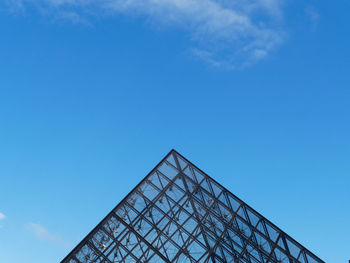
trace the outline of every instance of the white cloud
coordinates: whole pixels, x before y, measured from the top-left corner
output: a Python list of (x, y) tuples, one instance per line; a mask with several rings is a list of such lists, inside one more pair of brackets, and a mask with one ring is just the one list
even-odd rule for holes
[(38, 223), (28, 223), (26, 226), (26, 227), (30, 232), (34, 234), (36, 238), (40, 240), (45, 242), (49, 242), (53, 243), (66, 247), (70, 246), (70, 243), (64, 241), (61, 236), (55, 235), (48, 231), (45, 227)]
[(2, 220), (6, 218), (5, 214), (4, 214), (0, 212), (0, 220)]
[(285, 0), (163, 0), (8, 0), (18, 6), (35, 6), (49, 14), (56, 16), (59, 15), (74, 22), (86, 21), (86, 17), (118, 14), (144, 17), (149, 22), (158, 27), (176, 27), (191, 33), (192, 49), (197, 51), (198, 57), (208, 61), (212, 61), (211, 65), (218, 66), (225, 64), (235, 66), (257, 61), (265, 57), (281, 43), (285, 35), (279, 28), (283, 17), (282, 6)]
[(318, 26), (320, 18), (320, 14), (319, 13), (316, 9), (312, 7), (309, 7), (305, 9), (306, 14), (309, 18), (314, 29)]

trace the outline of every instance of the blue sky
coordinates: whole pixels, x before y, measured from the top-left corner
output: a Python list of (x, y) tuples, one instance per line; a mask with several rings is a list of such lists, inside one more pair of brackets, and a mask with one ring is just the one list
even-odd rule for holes
[(38, 263), (59, 262), (158, 162), (170, 149), (174, 148), (328, 263), (345, 262), (349, 259), (350, 238), (350, 105), (350, 37), (348, 12), (350, 4), (347, 0), (331, 1), (247, 0), (230, 1), (222, 0), (164, 0), (126, 1), (116, 0), (4, 0), (0, 7), (0, 263)]

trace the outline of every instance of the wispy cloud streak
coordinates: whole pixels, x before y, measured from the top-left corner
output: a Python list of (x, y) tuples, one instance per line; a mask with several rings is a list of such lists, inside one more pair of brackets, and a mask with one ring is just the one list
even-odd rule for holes
[(4, 214), (0, 212), (0, 220), (2, 220), (6, 218), (5, 214)]
[[(4, 220), (6, 217), (6, 215), (0, 212), (0, 221)], [(4, 227), (2, 226), (4, 225), (0, 224), (0, 228)]]
[(320, 17), (320, 15), (318, 11), (314, 8), (310, 6), (305, 9), (306, 14), (309, 18), (312, 26), (314, 30), (315, 29), (316, 29), (319, 23)]
[(41, 241), (53, 243), (60, 245), (64, 247), (69, 247), (71, 244), (63, 240), (61, 236), (55, 235), (48, 231), (45, 227), (38, 223), (28, 223), (26, 226), (27, 230), (29, 230), (35, 237)]
[(86, 18), (92, 15), (125, 15), (140, 16), (145, 18), (158, 26), (168, 26), (180, 28), (191, 33), (191, 37), (194, 53), (198, 57), (216, 66), (228, 65), (233, 67), (250, 64), (265, 57), (279, 45), (283, 42), (284, 34), (280, 28), (280, 24), (283, 18), (282, 7), (284, 0), (167, 0), (50, 0), (7, 0), (18, 6), (35, 6), (47, 13), (61, 16), (75, 21), (86, 21)]

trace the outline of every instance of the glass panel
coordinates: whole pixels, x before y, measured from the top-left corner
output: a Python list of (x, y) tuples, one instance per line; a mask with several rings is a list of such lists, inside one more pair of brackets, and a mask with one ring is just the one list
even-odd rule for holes
[(289, 250), (289, 251), (294, 258), (298, 258), (300, 251), (300, 249), (298, 245), (293, 241), (289, 238), (287, 236), (286, 240)]

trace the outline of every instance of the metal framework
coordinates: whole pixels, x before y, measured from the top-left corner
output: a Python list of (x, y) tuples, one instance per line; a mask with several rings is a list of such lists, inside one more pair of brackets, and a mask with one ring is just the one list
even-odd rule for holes
[(195, 263), (271, 263), (325, 263), (230, 192), (178, 153), (172, 150), (81, 242), (60, 263), (127, 263), (131, 262), (150, 263), (178, 263), (182, 262)]

